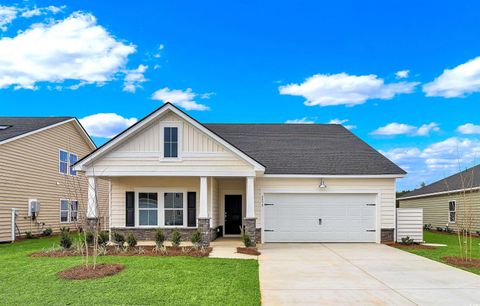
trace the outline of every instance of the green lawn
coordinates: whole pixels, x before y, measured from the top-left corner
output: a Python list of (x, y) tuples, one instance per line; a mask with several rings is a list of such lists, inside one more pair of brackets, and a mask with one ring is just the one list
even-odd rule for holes
[(58, 237), (29, 240), (12, 244), (0, 244), (0, 304), (5, 305), (151, 305), (165, 304), (174, 305), (260, 305), (258, 266), (257, 260), (246, 260), (176, 257), (133, 257), (109, 256), (99, 257), (99, 262), (121, 263), (125, 265), (125, 270), (114, 276), (90, 280), (65, 280), (57, 278), (56, 273), (61, 270), (81, 264), (81, 257), (48, 258), (44, 257), (30, 258), (27, 254), (50, 247), (57, 243)]
[[(424, 231), (424, 239), (427, 243), (431, 243), (446, 244), (448, 247), (437, 247), (434, 249), (412, 249), (402, 248), (402, 249), (412, 253), (432, 259), (438, 261), (442, 262), (441, 258), (445, 256), (459, 256), (459, 247), (458, 238), (456, 234), (447, 234), (428, 231)], [(472, 257), (476, 258), (480, 258), (480, 238), (473, 238), (473, 248)], [(462, 268), (463, 269), (480, 275), (480, 269), (472, 268)]]

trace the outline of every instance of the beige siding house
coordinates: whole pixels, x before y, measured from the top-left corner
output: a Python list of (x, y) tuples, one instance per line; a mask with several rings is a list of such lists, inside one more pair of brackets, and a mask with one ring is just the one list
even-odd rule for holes
[[(87, 183), (83, 173), (72, 171), (69, 166), (97, 148), (75, 118), (65, 117), (36, 117), (32, 118), (24, 117), (0, 117), (0, 242), (12, 241), (12, 228), (16, 237), (24, 236), (27, 231), (37, 235), (50, 226), (57, 233), (61, 227), (66, 226), (74, 229), (86, 206)], [(99, 201), (99, 209), (105, 211), (101, 214), (105, 216), (104, 225), (107, 226), (108, 184), (104, 181), (99, 181), (98, 189)], [(29, 209), (32, 203), (38, 203), (39, 211), (33, 216)], [(15, 223), (12, 222), (12, 209), (16, 215)]]
[[(82, 172), (92, 180), (107, 179), (110, 185), (110, 230), (124, 233), (132, 232), (140, 239), (151, 240), (157, 228), (162, 228), (168, 236), (173, 229), (178, 229), (186, 240), (195, 229), (200, 231), (205, 244), (219, 236), (239, 237), (241, 226), (253, 240), (266, 242), (313, 242), (332, 241), (355, 242), (379, 242), (393, 239), (395, 230), (395, 180), (406, 173), (401, 169), (340, 125), (248, 124), (202, 124), (168, 102), (77, 163), (75, 169)], [(97, 204), (90, 200), (90, 210), (94, 211)]]
[(423, 208), (423, 223), (431, 225), (434, 229), (438, 227), (445, 228), (446, 226), (455, 229), (459, 226), (464, 228), (470, 224), (473, 232), (480, 231), (480, 177), (477, 172), (480, 171), (480, 165), (478, 165), (458, 173), (406, 194), (399, 198), (399, 206), (402, 208)]

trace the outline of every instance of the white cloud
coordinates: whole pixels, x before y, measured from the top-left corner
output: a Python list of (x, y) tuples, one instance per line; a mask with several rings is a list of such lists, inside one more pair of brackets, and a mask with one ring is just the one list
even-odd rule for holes
[[(196, 110), (200, 111), (209, 110), (209, 107), (203, 104), (198, 103), (194, 101), (195, 97), (199, 96), (199, 94), (193, 92), (191, 88), (187, 88), (185, 91), (181, 90), (172, 90), (167, 87), (158, 90), (152, 95), (152, 99), (161, 101), (165, 103), (170, 102), (183, 108), (187, 110)], [(202, 98), (201, 95), (200, 93), (200, 98)]]
[(7, 30), (7, 25), (11, 23), (17, 16), (18, 9), (16, 7), (10, 6), (4, 6), (0, 5), (0, 30), (5, 31)]
[(400, 189), (407, 189), (416, 188), (422, 181), (430, 183), (448, 176), (465, 168), (477, 163), (480, 155), (480, 140), (476, 139), (464, 139), (453, 137), (431, 144), (423, 149), (413, 147), (397, 148), (387, 151), (379, 151), (384, 155), (399, 165), (408, 172), (408, 176), (400, 181)]
[(348, 125), (344, 124), (346, 123), (350, 120), (346, 119), (341, 119), (335, 118), (337, 119), (333, 119), (328, 122), (330, 124), (340, 124), (344, 126), (346, 128), (350, 130), (355, 129), (356, 127), (356, 125)]
[(406, 124), (393, 122), (377, 129), (370, 134), (375, 135), (386, 135), (390, 136), (395, 135), (399, 135), (422, 136), (426, 136), (430, 134), (430, 132), (434, 131), (436, 132), (440, 130), (439, 125), (434, 122), (427, 124), (423, 124), (422, 126), (418, 127)]
[(24, 9), (21, 15), (22, 17), (27, 18), (43, 15), (50, 14), (48, 13), (56, 14), (62, 11), (66, 6), (59, 7), (55, 6), (47, 6), (49, 7), (44, 7), (38, 8), (36, 7), (32, 9)]
[(305, 117), (298, 119), (294, 119), (286, 120), (285, 123), (288, 124), (311, 124), (315, 123), (314, 120), (312, 120), (306, 117)]
[(121, 72), (125, 65), (129, 55), (135, 52), (135, 46), (121, 42), (114, 37), (104, 28), (96, 23), (96, 19), (93, 15), (77, 12), (63, 20), (46, 24), (35, 24), (25, 31), (12, 38), (4, 37), (0, 39), (0, 88), (6, 88), (13, 85), (19, 88), (34, 89), (39, 82), (63, 83), (67, 79), (91, 84), (93, 83), (102, 84), (113, 79), (117, 73)]
[(144, 65), (140, 64), (137, 69), (127, 70), (125, 72), (124, 85), (123, 90), (128, 92), (135, 93), (136, 89), (141, 87), (141, 84), (147, 81), (147, 80), (144, 75), (144, 74), (148, 68), (148, 66)]
[(93, 137), (111, 138), (137, 122), (137, 118), (125, 118), (115, 113), (97, 113), (99, 114), (90, 115), (79, 120), (89, 134)]
[(411, 70), (400, 70), (395, 73), (395, 75), (397, 79), (408, 78), (410, 71)]
[(457, 128), (457, 131), (463, 134), (480, 134), (480, 125), (475, 125), (471, 123), (467, 123), (463, 125), (462, 125)]
[(384, 99), (382, 100), (392, 99), (395, 95), (405, 93), (413, 93), (415, 86), (420, 83), (414, 82), (401, 82), (385, 84), (384, 80), (374, 75), (367, 75), (357, 76), (344, 73), (330, 75), (328, 74), (317, 74), (310, 77), (300, 84), (291, 84), (279, 87), (280, 94), (285, 95), (302, 96), (307, 100), (303, 103), (308, 106), (315, 106), (346, 105), (351, 106), (365, 103), (369, 99)]
[(424, 85), (423, 90), (426, 94), (426, 96), (438, 96), (447, 98), (464, 97), (468, 94), (480, 91), (480, 56), (463, 64), (459, 65), (452, 69), (445, 69), (441, 75), (436, 78), (431, 82)]

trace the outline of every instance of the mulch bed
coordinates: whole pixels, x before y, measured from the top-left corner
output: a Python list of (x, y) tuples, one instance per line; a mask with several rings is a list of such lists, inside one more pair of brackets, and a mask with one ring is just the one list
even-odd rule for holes
[[(107, 246), (107, 252), (103, 255), (112, 256), (179, 256), (202, 257), (207, 257), (213, 249), (210, 247), (206, 248), (186, 247), (171, 247), (169, 246), (162, 249), (158, 250), (153, 246), (139, 246), (132, 248), (123, 248), (123, 249), (113, 246)], [(79, 256), (81, 255), (73, 249), (65, 249), (67, 250), (44, 251), (36, 252), (29, 255), (32, 257), (56, 257)], [(89, 255), (93, 254), (93, 250), (89, 250)]]
[(110, 276), (120, 273), (124, 268), (124, 266), (120, 264), (97, 264), (94, 270), (93, 265), (86, 266), (84, 265), (78, 266), (61, 271), (57, 273), (60, 278), (74, 280), (90, 279), (99, 278), (103, 277)]
[(261, 252), (258, 251), (257, 248), (249, 247), (237, 247), (237, 253), (240, 253), (244, 254), (257, 256), (261, 255)]
[(390, 244), (390, 246), (401, 249), (435, 249), (435, 247), (426, 245), (416, 244), (407, 245), (396, 243), (394, 244)]
[(449, 264), (466, 268), (473, 268), (480, 269), (480, 258), (472, 258), (470, 262), (469, 260), (468, 262), (463, 260), (459, 257), (449, 256), (448, 256), (440, 258), (443, 259), (441, 260)]

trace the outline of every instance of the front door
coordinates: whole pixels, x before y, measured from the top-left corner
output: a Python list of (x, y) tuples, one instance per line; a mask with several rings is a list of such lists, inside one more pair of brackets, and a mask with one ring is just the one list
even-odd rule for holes
[(241, 231), (240, 228), (242, 225), (242, 195), (225, 195), (225, 235), (239, 235)]

